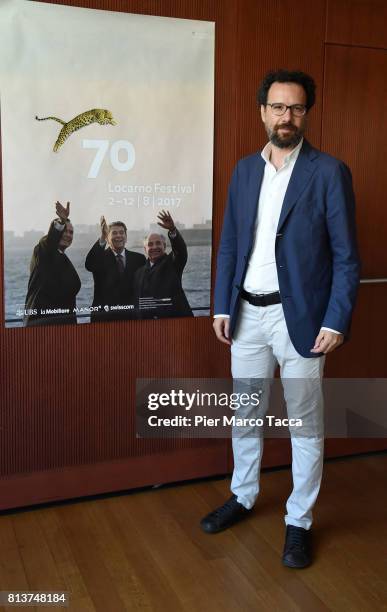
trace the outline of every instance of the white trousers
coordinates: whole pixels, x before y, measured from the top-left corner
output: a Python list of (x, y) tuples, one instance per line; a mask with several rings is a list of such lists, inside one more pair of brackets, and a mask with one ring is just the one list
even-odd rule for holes
[[(270, 382), (266, 381), (273, 378), (275, 367), (279, 364), (282, 384), (289, 418), (313, 419), (317, 425), (314, 435), (296, 435), (291, 432), (293, 490), (286, 504), (285, 523), (309, 529), (312, 523), (312, 510), (318, 494), (322, 477), (324, 442), (323, 433), (323, 399), (321, 386), (325, 357), (311, 358), (303, 358), (295, 349), (289, 337), (281, 303), (265, 307), (256, 307), (241, 299), (241, 306), (231, 348), (232, 362), (232, 375), (234, 380), (262, 379), (265, 386), (259, 410), (259, 417), (268, 407)], [(263, 449), (263, 438), (247, 428), (243, 431), (235, 429), (232, 438), (234, 461), (234, 468), (231, 486), (231, 490), (237, 497), (238, 502), (249, 508), (253, 507), (259, 492), (259, 481), (260, 467)], [(236, 412), (236, 416), (251, 416), (252, 406), (248, 408), (239, 408)]]

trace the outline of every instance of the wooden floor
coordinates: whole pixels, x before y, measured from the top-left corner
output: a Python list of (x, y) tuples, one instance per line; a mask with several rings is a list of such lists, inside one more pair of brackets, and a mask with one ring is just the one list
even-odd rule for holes
[[(63, 590), (71, 592), (70, 610), (111, 612), (132, 611), (198, 612), (239, 611), (372, 612), (387, 610), (387, 454), (378, 454), (326, 463), (323, 485), (315, 513), (315, 564), (306, 570), (290, 570), (281, 565), (284, 530), (283, 522), (284, 502), (290, 490), (290, 470), (262, 473), (262, 495), (254, 513), (244, 522), (221, 534), (209, 535), (202, 533), (198, 525), (200, 518), (229, 496), (229, 479), (222, 479), (137, 492), (126, 495), (59, 505), (0, 516), (0, 590)], [(34, 609), (57, 610), (65, 608), (40, 607)]]

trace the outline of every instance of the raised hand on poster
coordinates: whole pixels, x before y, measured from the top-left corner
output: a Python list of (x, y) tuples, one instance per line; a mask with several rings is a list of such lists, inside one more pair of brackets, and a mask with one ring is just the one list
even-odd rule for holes
[(167, 230), (171, 232), (175, 231), (175, 225), (173, 220), (169, 212), (170, 211), (166, 211), (162, 210), (157, 216), (159, 220), (158, 225)]
[(66, 223), (69, 217), (70, 211), (70, 202), (67, 202), (67, 204), (65, 208), (58, 200), (55, 204), (56, 209), (56, 213), (61, 221), (62, 223)]
[(101, 216), (100, 220), (101, 234), (101, 241), (107, 242), (108, 232), (108, 226), (106, 220), (104, 216)]

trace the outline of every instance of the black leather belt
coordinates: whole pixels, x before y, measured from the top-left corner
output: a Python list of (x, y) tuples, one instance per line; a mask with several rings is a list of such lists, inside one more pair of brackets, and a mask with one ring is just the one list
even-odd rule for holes
[(242, 298), (249, 302), (251, 304), (255, 306), (267, 306), (276, 304), (281, 303), (281, 300), (279, 291), (271, 293), (265, 294), (253, 294), (246, 291), (242, 289), (240, 294)]

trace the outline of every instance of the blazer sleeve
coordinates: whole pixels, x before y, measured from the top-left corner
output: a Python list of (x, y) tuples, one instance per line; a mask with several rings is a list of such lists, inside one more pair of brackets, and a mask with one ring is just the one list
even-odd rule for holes
[(188, 255), (187, 250), (186, 244), (180, 232), (176, 228), (176, 236), (173, 238), (169, 236), (170, 241), (172, 250), (174, 264), (180, 273), (182, 273), (187, 262)]
[(38, 248), (41, 255), (48, 254), (58, 249), (59, 244), (64, 228), (62, 230), (58, 230), (55, 226), (55, 222), (60, 220), (55, 219), (51, 223), (47, 235), (42, 237), (38, 244)]
[(350, 170), (344, 163), (340, 162), (329, 183), (327, 193), (327, 201), (326, 220), (330, 241), (332, 260), (332, 280), (330, 297), (324, 318), (321, 327), (327, 327), (339, 331), (345, 335), (349, 332), (352, 313), (355, 304), (360, 277), (360, 263), (357, 242), (355, 219), (355, 201)]
[(103, 257), (105, 250), (105, 245), (101, 246), (99, 240), (97, 240), (92, 247), (88, 253), (86, 257), (85, 264), (86, 269), (91, 272), (95, 272), (99, 271), (103, 261)]
[(233, 173), (228, 192), (226, 207), (217, 258), (217, 264), (214, 297), (214, 314), (230, 314), (230, 308), (233, 280), (235, 275), (237, 259), (237, 218), (236, 211), (238, 192), (238, 184), (239, 178), (237, 165)]

